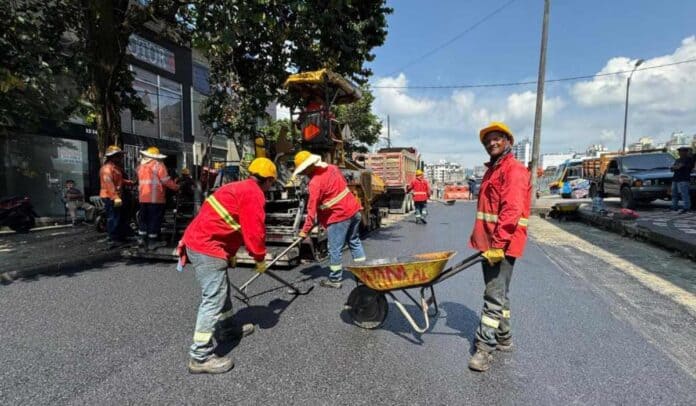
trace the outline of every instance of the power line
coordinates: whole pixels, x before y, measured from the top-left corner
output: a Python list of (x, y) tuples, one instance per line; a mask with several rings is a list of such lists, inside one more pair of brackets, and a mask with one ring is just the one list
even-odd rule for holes
[[(447, 85), (401, 86), (371, 86), (371, 88), (378, 89), (454, 89), (477, 88), (504, 87), (508, 87), (528, 85), (536, 85), (538, 81), (526, 81), (522, 82), (506, 82), (500, 83), (478, 84)], [(632, 72), (630, 70), (612, 72), (562, 78), (545, 80), (546, 83), (572, 81), (624, 74)], [(640, 68), (635, 71), (651, 70), (671, 66), (696, 62), (696, 58), (677, 62)]]
[(442, 44), (420, 56), (412, 60), (400, 68), (388, 74), (388, 77), (418, 63), (437, 52), (453, 43), (485, 22), (499, 13), (516, 1), (517, 0), (511, 0), (506, 3), (485, 16), (461, 32)]

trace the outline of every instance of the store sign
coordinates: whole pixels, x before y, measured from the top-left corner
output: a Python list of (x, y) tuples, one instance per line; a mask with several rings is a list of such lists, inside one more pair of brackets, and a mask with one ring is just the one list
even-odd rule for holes
[(163, 47), (134, 34), (130, 38), (128, 48), (129, 53), (139, 60), (158, 67), (172, 73), (175, 73), (175, 57), (173, 52)]

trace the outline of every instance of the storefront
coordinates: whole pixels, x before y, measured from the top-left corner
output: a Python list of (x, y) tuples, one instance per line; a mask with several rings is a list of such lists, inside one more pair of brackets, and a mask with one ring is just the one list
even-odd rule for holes
[(98, 171), (98, 166), (90, 162), (90, 157), (97, 155), (95, 140), (86, 133), (85, 127), (69, 124), (63, 129), (45, 129), (33, 134), (11, 133), (0, 135), (0, 196), (27, 196), (31, 198), (36, 212), (42, 217), (62, 217), (65, 213), (62, 200), (63, 188), (67, 180), (73, 180), (77, 188), (84, 191), (86, 196), (98, 194), (98, 178), (92, 174)]

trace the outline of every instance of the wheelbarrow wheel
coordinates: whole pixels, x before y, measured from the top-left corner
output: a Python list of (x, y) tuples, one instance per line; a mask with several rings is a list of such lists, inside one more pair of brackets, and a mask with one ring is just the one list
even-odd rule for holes
[(362, 285), (353, 289), (349, 295), (346, 305), (349, 314), (353, 322), (359, 327), (366, 329), (375, 329), (381, 326), (386, 318), (388, 311), (387, 301), (385, 295), (366, 286)]

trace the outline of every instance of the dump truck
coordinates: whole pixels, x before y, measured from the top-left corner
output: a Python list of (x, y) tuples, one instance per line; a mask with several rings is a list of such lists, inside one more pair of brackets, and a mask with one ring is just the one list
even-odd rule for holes
[(415, 173), (418, 168), (420, 158), (416, 149), (412, 147), (394, 147), (390, 148), (383, 148), (375, 153), (364, 154), (357, 159), (365, 161), (365, 166), (375, 172), (378, 176), (384, 180), (386, 191), (380, 202), (380, 206), (388, 208), (389, 213), (395, 213), (404, 214), (413, 210), (414, 206), (412, 195), (407, 192), (407, 187), (415, 177)]

